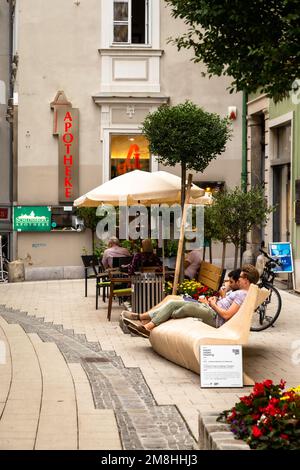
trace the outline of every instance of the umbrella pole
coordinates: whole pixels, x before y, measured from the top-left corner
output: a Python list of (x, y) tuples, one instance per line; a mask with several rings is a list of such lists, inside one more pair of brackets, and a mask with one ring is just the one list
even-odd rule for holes
[(163, 265), (163, 285), (165, 285), (165, 252), (164, 245), (165, 241), (166, 240), (162, 239), (162, 255), (163, 261), (162, 259)]
[(188, 183), (185, 201), (183, 211), (181, 224), (180, 231), (180, 239), (179, 239), (177, 255), (176, 262), (175, 274), (174, 278), (172, 294), (176, 296), (180, 271), (182, 255), (184, 242), (184, 233), (187, 215), (187, 210), (190, 197), (191, 186), (192, 182), (192, 176), (193, 175), (189, 174), (188, 179)]

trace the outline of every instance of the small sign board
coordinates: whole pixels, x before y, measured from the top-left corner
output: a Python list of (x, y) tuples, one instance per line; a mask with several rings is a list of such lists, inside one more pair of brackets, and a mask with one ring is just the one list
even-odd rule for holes
[(0, 207), (0, 220), (5, 221), (9, 220), (9, 208), (7, 207)]
[(200, 383), (202, 388), (239, 387), (243, 387), (243, 375), (242, 352), (242, 345), (200, 345)]
[(294, 271), (293, 262), (291, 243), (287, 242), (270, 242), (269, 245), (269, 254), (273, 257), (280, 261), (280, 266), (276, 266), (273, 270), (274, 272), (283, 273), (291, 273)]
[(13, 209), (13, 230), (16, 231), (21, 232), (25, 231), (30, 232), (46, 232), (51, 230), (51, 207), (45, 206), (15, 206)]

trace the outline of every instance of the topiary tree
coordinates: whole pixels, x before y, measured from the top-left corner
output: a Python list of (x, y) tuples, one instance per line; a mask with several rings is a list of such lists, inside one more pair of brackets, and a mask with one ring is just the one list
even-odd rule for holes
[(189, 101), (175, 106), (163, 105), (158, 108), (158, 110), (148, 115), (143, 122), (142, 132), (148, 139), (150, 152), (158, 156), (158, 161), (169, 166), (174, 166), (179, 163), (181, 166), (181, 204), (183, 209), (185, 197), (185, 186), (187, 169), (203, 172), (210, 162), (223, 152), (227, 141), (230, 137), (231, 132), (227, 118), (222, 118), (217, 114), (206, 112), (200, 107)]
[(254, 226), (264, 224), (268, 221), (268, 216), (275, 208), (268, 205), (265, 197), (263, 188), (259, 187), (255, 187), (251, 189), (246, 193), (241, 189), (237, 187), (235, 189), (221, 192), (217, 194), (212, 209), (214, 213), (213, 218), (215, 225), (215, 237), (223, 243), (222, 267), (224, 267), (226, 244), (230, 242), (234, 244), (235, 248), (234, 267), (237, 268), (238, 258), (238, 252), (244, 237)]
[(223, 270), (225, 265), (226, 249), (227, 245), (230, 241), (230, 229), (229, 225), (227, 221), (228, 214), (230, 210), (230, 205), (231, 201), (226, 192), (223, 191), (216, 193), (213, 205), (205, 208), (205, 238), (209, 239), (211, 245), (211, 240), (216, 240), (222, 242), (222, 257), (221, 266)]
[(285, 97), (292, 88), (292, 83), (300, 76), (300, 54), (298, 45), (300, 41), (300, 15), (299, 2), (295, 0), (254, 0), (243, 2), (239, 1), (209, 0), (165, 0), (171, 7), (173, 17), (183, 19), (188, 27), (187, 33), (174, 41), (178, 48), (191, 48), (194, 53), (194, 62), (202, 61), (206, 65), (209, 76), (214, 75), (227, 75), (233, 78), (230, 92), (244, 90), (249, 93), (255, 92), (259, 89), (277, 101)]

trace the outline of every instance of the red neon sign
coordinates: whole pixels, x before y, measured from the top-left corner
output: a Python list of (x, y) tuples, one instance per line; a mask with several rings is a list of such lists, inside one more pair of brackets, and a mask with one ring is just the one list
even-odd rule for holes
[[(141, 169), (140, 156), (140, 150), (138, 145), (136, 144), (131, 144), (128, 151), (127, 156), (125, 161), (118, 164), (117, 167), (117, 173), (120, 175), (126, 173), (127, 171), (131, 171), (135, 169)], [(132, 158), (134, 158), (134, 161), (132, 161)]]
[(64, 193), (66, 198), (71, 199), (72, 195), (72, 190), (73, 186), (72, 181), (73, 159), (72, 152), (72, 144), (74, 140), (74, 136), (71, 132), (73, 124), (73, 120), (70, 110), (64, 115), (64, 133), (62, 136), (62, 140), (64, 144), (65, 148), (64, 161), (63, 159), (64, 165)]

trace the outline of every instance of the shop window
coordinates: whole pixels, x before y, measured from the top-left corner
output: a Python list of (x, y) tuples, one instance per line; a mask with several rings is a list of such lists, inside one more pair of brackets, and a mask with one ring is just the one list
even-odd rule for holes
[(150, 157), (148, 140), (143, 135), (111, 135), (110, 150), (110, 178), (112, 179), (115, 177), (137, 169), (145, 171), (150, 171)]
[(71, 206), (58, 206), (52, 207), (51, 230), (54, 231), (82, 231), (84, 228), (84, 224), (82, 220), (75, 215), (75, 209)]
[(205, 190), (205, 192), (214, 195), (218, 192), (223, 191), (225, 188), (225, 182), (223, 181), (194, 181), (193, 183), (197, 185), (199, 187)]
[(113, 17), (113, 41), (116, 43), (141, 44), (148, 44), (148, 0), (122, 0), (124, 1), (114, 0)]

